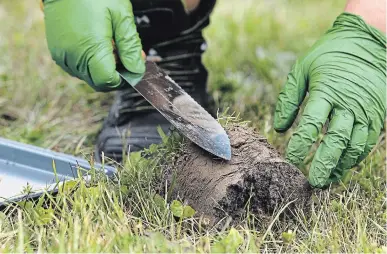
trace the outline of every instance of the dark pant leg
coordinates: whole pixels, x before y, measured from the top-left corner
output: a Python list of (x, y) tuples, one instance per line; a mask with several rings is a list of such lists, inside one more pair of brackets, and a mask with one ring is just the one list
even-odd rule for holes
[[(189, 14), (186, 13), (181, 0), (131, 0), (133, 7), (137, 28), (141, 38), (143, 47), (148, 59), (155, 62), (168, 73), (170, 77), (174, 80), (196, 100), (203, 106), (207, 108), (208, 96), (206, 89), (207, 79), (207, 72), (201, 61), (202, 54), (207, 48), (206, 43), (202, 35), (202, 29), (208, 25), (210, 14), (215, 4), (215, 0), (202, 0), (197, 9)], [(109, 157), (121, 162), (123, 154), (129, 151), (138, 151), (152, 144), (162, 142), (157, 130), (158, 125), (167, 133), (170, 125), (163, 116), (148, 104), (146, 100), (133, 89), (128, 89), (117, 92), (111, 109), (98, 136), (96, 147), (96, 159), (100, 161), (102, 152)]]

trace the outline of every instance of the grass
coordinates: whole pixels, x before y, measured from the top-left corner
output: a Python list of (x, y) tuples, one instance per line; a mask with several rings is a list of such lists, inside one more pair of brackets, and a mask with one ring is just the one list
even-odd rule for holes
[[(172, 139), (155, 151), (158, 155), (150, 160), (135, 154), (122, 166), (116, 179), (110, 180), (98, 175), (93, 178), (91, 184), (78, 180), (67, 184), (55, 198), (48, 194), (37, 203), (25, 202), (8, 208), (0, 213), (0, 252), (224, 252), (386, 252), (386, 245), (385, 150), (385, 134), (378, 146), (367, 160), (348, 174), (343, 184), (314, 195), (314, 204), (309, 215), (297, 210), (293, 211), (295, 219), (290, 221), (281, 219), (278, 209), (258, 230), (252, 222), (258, 219), (247, 213), (245, 223), (235, 228), (216, 229), (203, 227), (196, 219), (189, 217), (176, 218), (176, 208), (163, 197), (156, 195), (152, 183), (159, 170), (159, 158), (167, 154), (171, 157), (179, 142)], [(272, 124), (276, 97), (294, 60), (304, 52), (330, 25), (343, 8), (345, 1), (289, 0), (264, 1), (248, 0), (220, 0), (212, 16), (212, 24), (204, 31), (210, 47), (205, 56), (205, 63), (210, 73), (210, 89), (219, 106), (240, 112), (242, 118), (251, 122), (282, 153), (291, 132), (279, 135), (273, 131)], [(93, 149), (93, 143), (102, 120), (107, 114), (112, 98), (112, 94), (93, 93), (89, 87), (79, 80), (71, 78), (52, 63), (45, 42), (43, 20), (36, 1), (24, 0), (3, 0), (0, 4), (0, 21), (6, 24), (0, 27), (0, 136), (27, 143), (89, 158)]]

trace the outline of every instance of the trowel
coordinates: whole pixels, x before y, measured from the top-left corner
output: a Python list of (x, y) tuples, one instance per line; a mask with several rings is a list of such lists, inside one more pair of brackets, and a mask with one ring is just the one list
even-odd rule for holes
[(231, 149), (229, 137), (221, 125), (203, 108), (175, 82), (167, 75), (167, 73), (157, 66), (154, 62), (146, 61), (146, 70), (144, 75), (140, 81), (135, 84), (131, 84), (129, 76), (130, 74), (125, 68), (121, 67), (118, 70), (124, 82), (127, 82), (138, 92), (155, 108), (180, 132), (186, 137), (205, 150), (217, 156), (226, 160), (231, 160)]

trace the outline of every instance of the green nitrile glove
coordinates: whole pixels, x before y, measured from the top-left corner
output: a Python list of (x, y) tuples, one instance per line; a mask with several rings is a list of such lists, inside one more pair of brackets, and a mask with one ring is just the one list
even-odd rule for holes
[(364, 159), (370, 152), (377, 142), (386, 116), (386, 37), (379, 31), (369, 26), (358, 16), (344, 12), (338, 17), (333, 26), (311, 49), (304, 57), (297, 61), (288, 77), (287, 83), (279, 96), (275, 114), (274, 127), (278, 132), (283, 132), (290, 128), (298, 113), (299, 108), (308, 92), (309, 98), (296, 131), (290, 139), (286, 153), (286, 158), (296, 166), (301, 164), (308, 153), (311, 146), (316, 140), (325, 122), (329, 119), (329, 126), (315, 155), (309, 170), (309, 181), (312, 186), (320, 188), (340, 179), (344, 173)]
[(145, 65), (141, 55), (142, 49), (141, 43), (136, 28), (130, 0), (44, 0), (44, 9), (47, 41), (53, 60), (68, 73), (85, 81), (97, 91), (108, 91), (123, 88), (124, 84), (116, 70), (115, 58), (113, 54), (113, 50), (112, 39), (115, 42), (120, 60), (126, 69), (132, 73), (134, 83), (142, 76), (145, 71)]

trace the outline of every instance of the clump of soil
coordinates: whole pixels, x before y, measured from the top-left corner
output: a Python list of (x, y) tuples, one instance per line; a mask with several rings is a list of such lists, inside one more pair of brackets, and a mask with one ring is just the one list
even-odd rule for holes
[(216, 158), (192, 143), (185, 144), (182, 150), (173, 163), (173, 172), (169, 169), (166, 174), (168, 186), (173, 199), (182, 199), (196, 210), (198, 215), (208, 219), (211, 225), (213, 225), (226, 217), (232, 218), (234, 223), (241, 221), (247, 208), (259, 217), (269, 216), (277, 209), (289, 202), (294, 201), (288, 208), (301, 207), (308, 207), (312, 191), (304, 175), (295, 167), (284, 161), (276, 150), (269, 144), (265, 138), (256, 133), (253, 129), (238, 125), (233, 125), (226, 130), (230, 138), (232, 149), (232, 157), (230, 161), (226, 161)]

